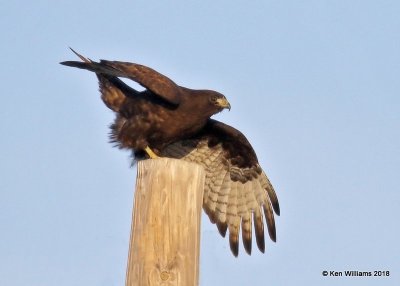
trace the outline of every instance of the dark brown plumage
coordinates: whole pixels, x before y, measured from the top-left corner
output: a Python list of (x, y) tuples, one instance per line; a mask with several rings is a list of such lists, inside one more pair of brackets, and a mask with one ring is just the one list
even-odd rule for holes
[[(98, 63), (86, 59), (79, 55), (84, 62), (69, 61), (60, 63), (65, 65), (89, 70), (94, 72), (98, 75), (102, 97), (106, 105), (118, 114), (116, 123), (120, 128), (114, 139), (119, 142), (123, 148), (130, 148), (138, 152), (150, 147), (157, 155), (168, 144), (194, 135), (202, 129), (210, 117), (226, 108), (230, 108), (229, 103), (223, 95), (215, 91), (209, 90), (194, 90), (178, 86), (170, 79), (147, 67), (132, 63), (102, 60)], [(139, 92), (129, 87), (116, 77), (122, 77), (132, 79), (147, 89), (143, 92)], [(118, 92), (112, 89), (118, 87)]]
[[(259, 164), (254, 150), (244, 135), (239, 131), (221, 122), (210, 119), (212, 115), (230, 106), (223, 94), (208, 90), (192, 90), (177, 85), (171, 80), (150, 68), (137, 64), (102, 60), (98, 63), (89, 60), (76, 53), (83, 62), (69, 61), (60, 64), (86, 69), (95, 72), (98, 78), (102, 99), (109, 108), (116, 112), (116, 119), (111, 128), (111, 139), (121, 148), (131, 149), (137, 160), (147, 155), (144, 150), (149, 146), (159, 156), (175, 158), (202, 164), (206, 172), (205, 189), (203, 207), (212, 222), (216, 224), (221, 235), (225, 236), (228, 229), (231, 249), (234, 255), (238, 255), (239, 234), (241, 227), (243, 244), (247, 253), (251, 254), (252, 238), (252, 224), (254, 223), (257, 247), (264, 253), (265, 247), (263, 213), (266, 220), (270, 238), (276, 242), (276, 232), (273, 212), (280, 214), (278, 199), (272, 186)], [(135, 91), (117, 77), (123, 77), (132, 79), (146, 88), (143, 92)]]

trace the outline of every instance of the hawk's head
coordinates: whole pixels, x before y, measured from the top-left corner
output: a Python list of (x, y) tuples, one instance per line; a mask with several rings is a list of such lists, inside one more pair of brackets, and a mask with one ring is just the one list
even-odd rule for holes
[(209, 96), (209, 100), (212, 105), (219, 111), (217, 112), (221, 111), (226, 108), (229, 110), (231, 109), (231, 106), (225, 96), (217, 92), (213, 91), (207, 91), (210, 93)]

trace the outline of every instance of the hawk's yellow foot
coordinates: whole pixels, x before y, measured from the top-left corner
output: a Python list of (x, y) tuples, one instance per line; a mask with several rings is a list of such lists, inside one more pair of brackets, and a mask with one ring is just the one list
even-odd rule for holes
[(149, 156), (151, 159), (152, 159), (161, 158), (155, 154), (150, 148), (148, 145), (144, 150)]

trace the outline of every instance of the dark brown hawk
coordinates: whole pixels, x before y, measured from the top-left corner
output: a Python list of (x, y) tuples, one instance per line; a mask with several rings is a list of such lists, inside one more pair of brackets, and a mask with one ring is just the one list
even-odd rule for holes
[[(209, 118), (225, 108), (230, 108), (230, 104), (222, 94), (209, 90), (195, 90), (181, 87), (165, 76), (148, 67), (133, 63), (101, 60), (97, 63), (74, 52), (82, 61), (67, 61), (60, 64), (89, 70), (95, 72), (99, 81), (99, 87), (102, 99), (109, 108), (116, 112), (115, 122), (111, 126), (111, 138), (119, 147), (132, 150), (135, 159), (165, 157), (175, 158), (197, 163), (203, 166), (206, 174), (203, 207), (212, 222), (216, 224), (221, 235), (225, 236), (228, 229), (230, 245), (233, 255), (238, 256), (240, 227), (243, 243), (246, 253), (251, 254), (252, 242), (252, 224), (254, 224), (257, 246), (263, 253), (265, 249), (263, 212), (265, 217), (270, 238), (276, 242), (276, 234), (274, 212), (279, 215), (280, 211), (277, 197), (273, 188), (266, 175), (259, 165), (256, 154), (245, 136), (239, 131), (221, 122)], [(125, 84), (119, 77), (128, 78), (145, 87), (145, 91), (139, 92)]]

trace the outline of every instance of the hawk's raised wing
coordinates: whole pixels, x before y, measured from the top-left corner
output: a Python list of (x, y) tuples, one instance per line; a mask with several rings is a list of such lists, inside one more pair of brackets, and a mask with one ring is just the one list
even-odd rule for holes
[(197, 135), (190, 139), (183, 140), (169, 145), (161, 152), (163, 156), (182, 159), (203, 165), (206, 173), (203, 207), (212, 222), (216, 224), (221, 235), (224, 236), (229, 228), (229, 239), (231, 249), (234, 255), (238, 256), (238, 247), (240, 227), (242, 231), (242, 238), (245, 249), (250, 255), (252, 244), (252, 224), (254, 223), (257, 244), (260, 251), (265, 252), (263, 213), (266, 219), (269, 237), (276, 242), (276, 231), (273, 211), (279, 216), (280, 211), (277, 197), (273, 188), (266, 175), (259, 165), (254, 151), (244, 135), (237, 130), (221, 122), (210, 119), (205, 128)]
[(81, 59), (86, 59), (83, 61), (65, 61), (60, 63), (64, 65), (89, 70), (94, 72), (97, 74), (101, 74), (114, 77), (121, 77), (130, 79), (136, 82), (170, 103), (175, 104), (179, 104), (181, 99), (181, 88), (169, 78), (148, 67), (138, 64), (126, 62), (101, 60), (98, 64), (98, 62), (91, 61), (83, 57), (74, 51)]

